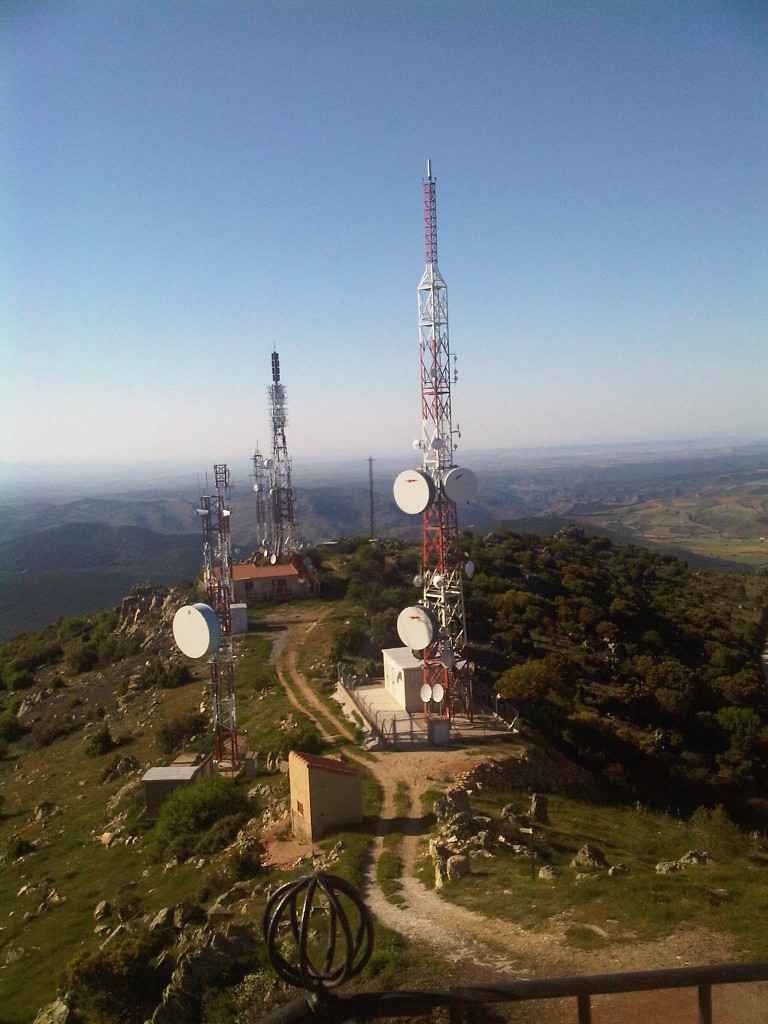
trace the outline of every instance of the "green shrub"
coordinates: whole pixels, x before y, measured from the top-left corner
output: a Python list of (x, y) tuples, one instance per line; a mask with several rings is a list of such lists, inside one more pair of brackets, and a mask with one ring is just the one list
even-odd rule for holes
[(247, 798), (232, 781), (216, 776), (206, 776), (189, 785), (175, 790), (162, 805), (150, 841), (150, 848), (157, 859), (168, 855), (183, 858), (191, 855), (198, 841), (217, 821), (234, 815), (247, 816), (251, 806)]
[(146, 687), (153, 689), (168, 689), (175, 688), (185, 685), (192, 680), (193, 676), (188, 666), (176, 662), (172, 662), (166, 666), (157, 658), (153, 663), (145, 667), (142, 673), (142, 681)]
[(26, 668), (17, 668), (16, 670), (10, 671), (5, 673), (4, 678), (5, 684), (7, 689), (12, 692), (17, 692), (32, 686), (35, 678), (33, 672)]
[(77, 675), (91, 670), (98, 663), (98, 652), (91, 642), (77, 641), (67, 648), (63, 661), (66, 671), (72, 675)]
[(8, 711), (0, 715), (0, 740), (8, 744), (20, 738), (30, 731), (18, 718), (13, 712)]
[(195, 736), (205, 731), (208, 723), (206, 717), (199, 713), (187, 713), (161, 723), (157, 731), (157, 745), (163, 754), (170, 755)]
[(233, 841), (242, 827), (250, 816), (243, 812), (224, 817), (213, 823), (195, 845), (195, 853), (205, 857), (216, 853), (225, 848), (229, 843)]
[(140, 1024), (150, 1016), (162, 997), (164, 979), (152, 968), (152, 957), (156, 951), (149, 939), (131, 936), (116, 939), (103, 949), (78, 954), (67, 966), (62, 980), (79, 1018), (86, 1024)]
[(79, 730), (80, 726), (76, 721), (61, 719), (56, 719), (52, 723), (45, 727), (35, 735), (35, 742), (38, 747), (42, 748), (50, 745), (58, 739), (71, 734)]
[(243, 846), (239, 846), (230, 853), (229, 860), (229, 865), (235, 881), (245, 881), (255, 877), (262, 871), (262, 850), (256, 843)]
[(6, 849), (6, 855), (8, 860), (15, 860), (34, 851), (34, 845), (28, 840), (18, 835), (14, 834), (8, 838)]
[(105, 724), (86, 740), (85, 747), (85, 752), (88, 756), (93, 757), (103, 756), (111, 752), (117, 745), (111, 734), (108, 725)]
[(284, 760), (292, 750), (312, 754), (320, 754), (324, 747), (321, 736), (311, 721), (304, 719), (296, 728), (285, 734), (281, 744), (280, 751), (281, 756)]

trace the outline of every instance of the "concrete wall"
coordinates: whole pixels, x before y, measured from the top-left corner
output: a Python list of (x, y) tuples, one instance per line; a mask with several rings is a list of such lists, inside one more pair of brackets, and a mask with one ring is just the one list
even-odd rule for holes
[(290, 797), (292, 828), (294, 836), (302, 842), (313, 842), (310, 813), (311, 809), (310, 798), (309, 773), (308, 766), (291, 752), (289, 756), (289, 769)]
[(396, 648), (382, 650), (385, 689), (390, 692), (399, 705), (410, 713), (416, 713), (423, 710), (423, 703), (420, 697), (420, 691), (423, 680), (423, 671), (421, 663), (413, 656), (408, 648)]
[(359, 773), (308, 764), (293, 751), (289, 756), (290, 801), (293, 833), (300, 841), (313, 842), (335, 827), (352, 823), (358, 823), (363, 820), (362, 801), (362, 782)]

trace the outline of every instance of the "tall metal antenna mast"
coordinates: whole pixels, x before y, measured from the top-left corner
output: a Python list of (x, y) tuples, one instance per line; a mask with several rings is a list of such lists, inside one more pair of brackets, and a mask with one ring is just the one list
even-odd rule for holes
[(373, 541), (376, 535), (375, 512), (374, 492), (373, 473), (373, 467), (374, 459), (370, 456), (367, 461), (369, 466), (369, 501), (370, 523), (370, 537)]
[(220, 769), (237, 771), (240, 764), (236, 722), (231, 615), (232, 589), (230, 531), (229, 484), (229, 470), (226, 464), (215, 464), (214, 471), (216, 494), (201, 496), (201, 506), (198, 512), (202, 518), (204, 538), (204, 578), (209, 606), (217, 613), (221, 631), (221, 641), (210, 659), (210, 687), (213, 714), (214, 758)]
[(270, 501), (271, 535), (269, 547), (271, 557), (275, 562), (286, 552), (290, 550), (292, 534), (295, 523), (295, 515), (294, 511), (295, 499), (291, 483), (291, 461), (288, 455), (285, 432), (287, 421), (287, 412), (285, 389), (280, 379), (279, 353), (272, 351), (272, 384), (269, 389), (270, 413), (272, 428), (272, 464), (269, 468), (270, 478)]
[[(459, 541), (457, 503), (465, 504), (474, 498), (478, 484), (473, 473), (456, 465), (454, 459), (459, 431), (452, 424), (451, 391), (452, 377), (448, 325), (447, 286), (438, 268), (436, 185), (428, 160), (427, 179), (423, 181), (423, 206), (426, 267), (418, 287), (422, 436), (413, 446), (422, 451), (422, 470), (400, 474), (395, 483), (395, 498), (403, 511), (422, 514), (422, 567), (418, 583), (424, 588), (420, 605), (426, 612), (428, 642), (421, 647), (424, 677), (425, 709), (428, 716), (452, 718), (460, 710), (472, 718), (472, 692), (470, 667), (466, 659), (466, 622), (462, 576), (473, 568), (464, 562)], [(419, 607), (401, 613), (406, 620), (400, 638), (413, 648), (414, 635), (409, 633), (408, 618), (414, 623), (422, 613)]]
[(271, 503), (268, 499), (269, 483), (269, 471), (268, 460), (264, 460), (257, 444), (253, 457), (253, 476), (255, 480), (253, 487), (255, 495), (255, 513), (257, 533), (257, 547), (256, 556), (263, 554), (268, 554), (268, 547), (270, 540), (270, 507)]

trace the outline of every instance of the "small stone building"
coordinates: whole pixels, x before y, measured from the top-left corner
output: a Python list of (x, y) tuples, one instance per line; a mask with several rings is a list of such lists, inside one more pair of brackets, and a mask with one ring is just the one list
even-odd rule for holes
[(202, 757), (197, 754), (185, 753), (179, 755), (170, 766), (163, 766), (148, 769), (142, 778), (144, 784), (147, 816), (151, 820), (156, 818), (163, 803), (180, 786), (189, 785), (199, 777), (216, 774), (216, 767), (212, 754)]
[(259, 566), (248, 563), (236, 563), (231, 568), (235, 602), (252, 602), (288, 600), (292, 598), (309, 596), (310, 587), (295, 565), (269, 565)]
[(289, 756), (290, 803), (293, 832), (297, 839), (312, 843), (335, 826), (362, 822), (362, 781), (359, 772), (342, 762), (334, 759), (292, 751)]
[(420, 692), (423, 681), (423, 666), (408, 647), (386, 649), (382, 651), (385, 688), (402, 708), (412, 714), (423, 710)]

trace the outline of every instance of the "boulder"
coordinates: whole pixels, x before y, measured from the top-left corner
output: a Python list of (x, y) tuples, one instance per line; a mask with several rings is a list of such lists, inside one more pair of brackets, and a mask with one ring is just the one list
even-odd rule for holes
[(208, 919), (204, 908), (186, 901), (182, 901), (174, 908), (173, 917), (173, 924), (175, 928), (180, 930), (188, 924), (202, 924)]
[(657, 874), (663, 874), (679, 872), (685, 870), (685, 865), (678, 861), (667, 861), (663, 862), (660, 862), (656, 864), (655, 870)]
[(448, 880), (447, 863), (447, 859), (445, 860), (439, 860), (435, 862), (435, 889), (439, 889), (443, 887)]
[(35, 808), (33, 814), (34, 821), (42, 821), (52, 816), (56, 808), (52, 802), (48, 801), (41, 801)]
[(112, 916), (112, 908), (110, 903), (105, 900), (101, 900), (97, 905), (94, 911), (94, 920), (98, 923)]
[(466, 790), (460, 787), (454, 787), (435, 801), (433, 808), (438, 821), (448, 819), (461, 812), (471, 813), (471, 809), (469, 800), (469, 796)]
[(166, 907), (159, 910), (154, 916), (148, 926), (150, 932), (167, 929), (173, 927), (174, 915), (174, 909)]
[(529, 813), (530, 820), (541, 825), (547, 826), (551, 825), (548, 813), (548, 798), (540, 794), (533, 794)]
[(61, 998), (57, 998), (55, 1001), (42, 1008), (37, 1015), (33, 1024), (66, 1024), (71, 1014), (70, 1008)]
[(591, 844), (587, 843), (579, 850), (574, 858), (571, 862), (571, 867), (575, 868), (581, 871), (586, 871), (607, 870), (609, 867), (608, 861), (602, 851), (597, 847)]
[(631, 873), (630, 868), (625, 864), (620, 862), (610, 867), (608, 871), (609, 876), (629, 876)]
[(679, 863), (687, 865), (698, 864), (706, 864), (711, 862), (711, 858), (706, 851), (698, 851), (690, 850), (679, 859)]
[(470, 872), (470, 859), (465, 855), (454, 855), (448, 858), (446, 865), (446, 872), (448, 880), (457, 880)]

